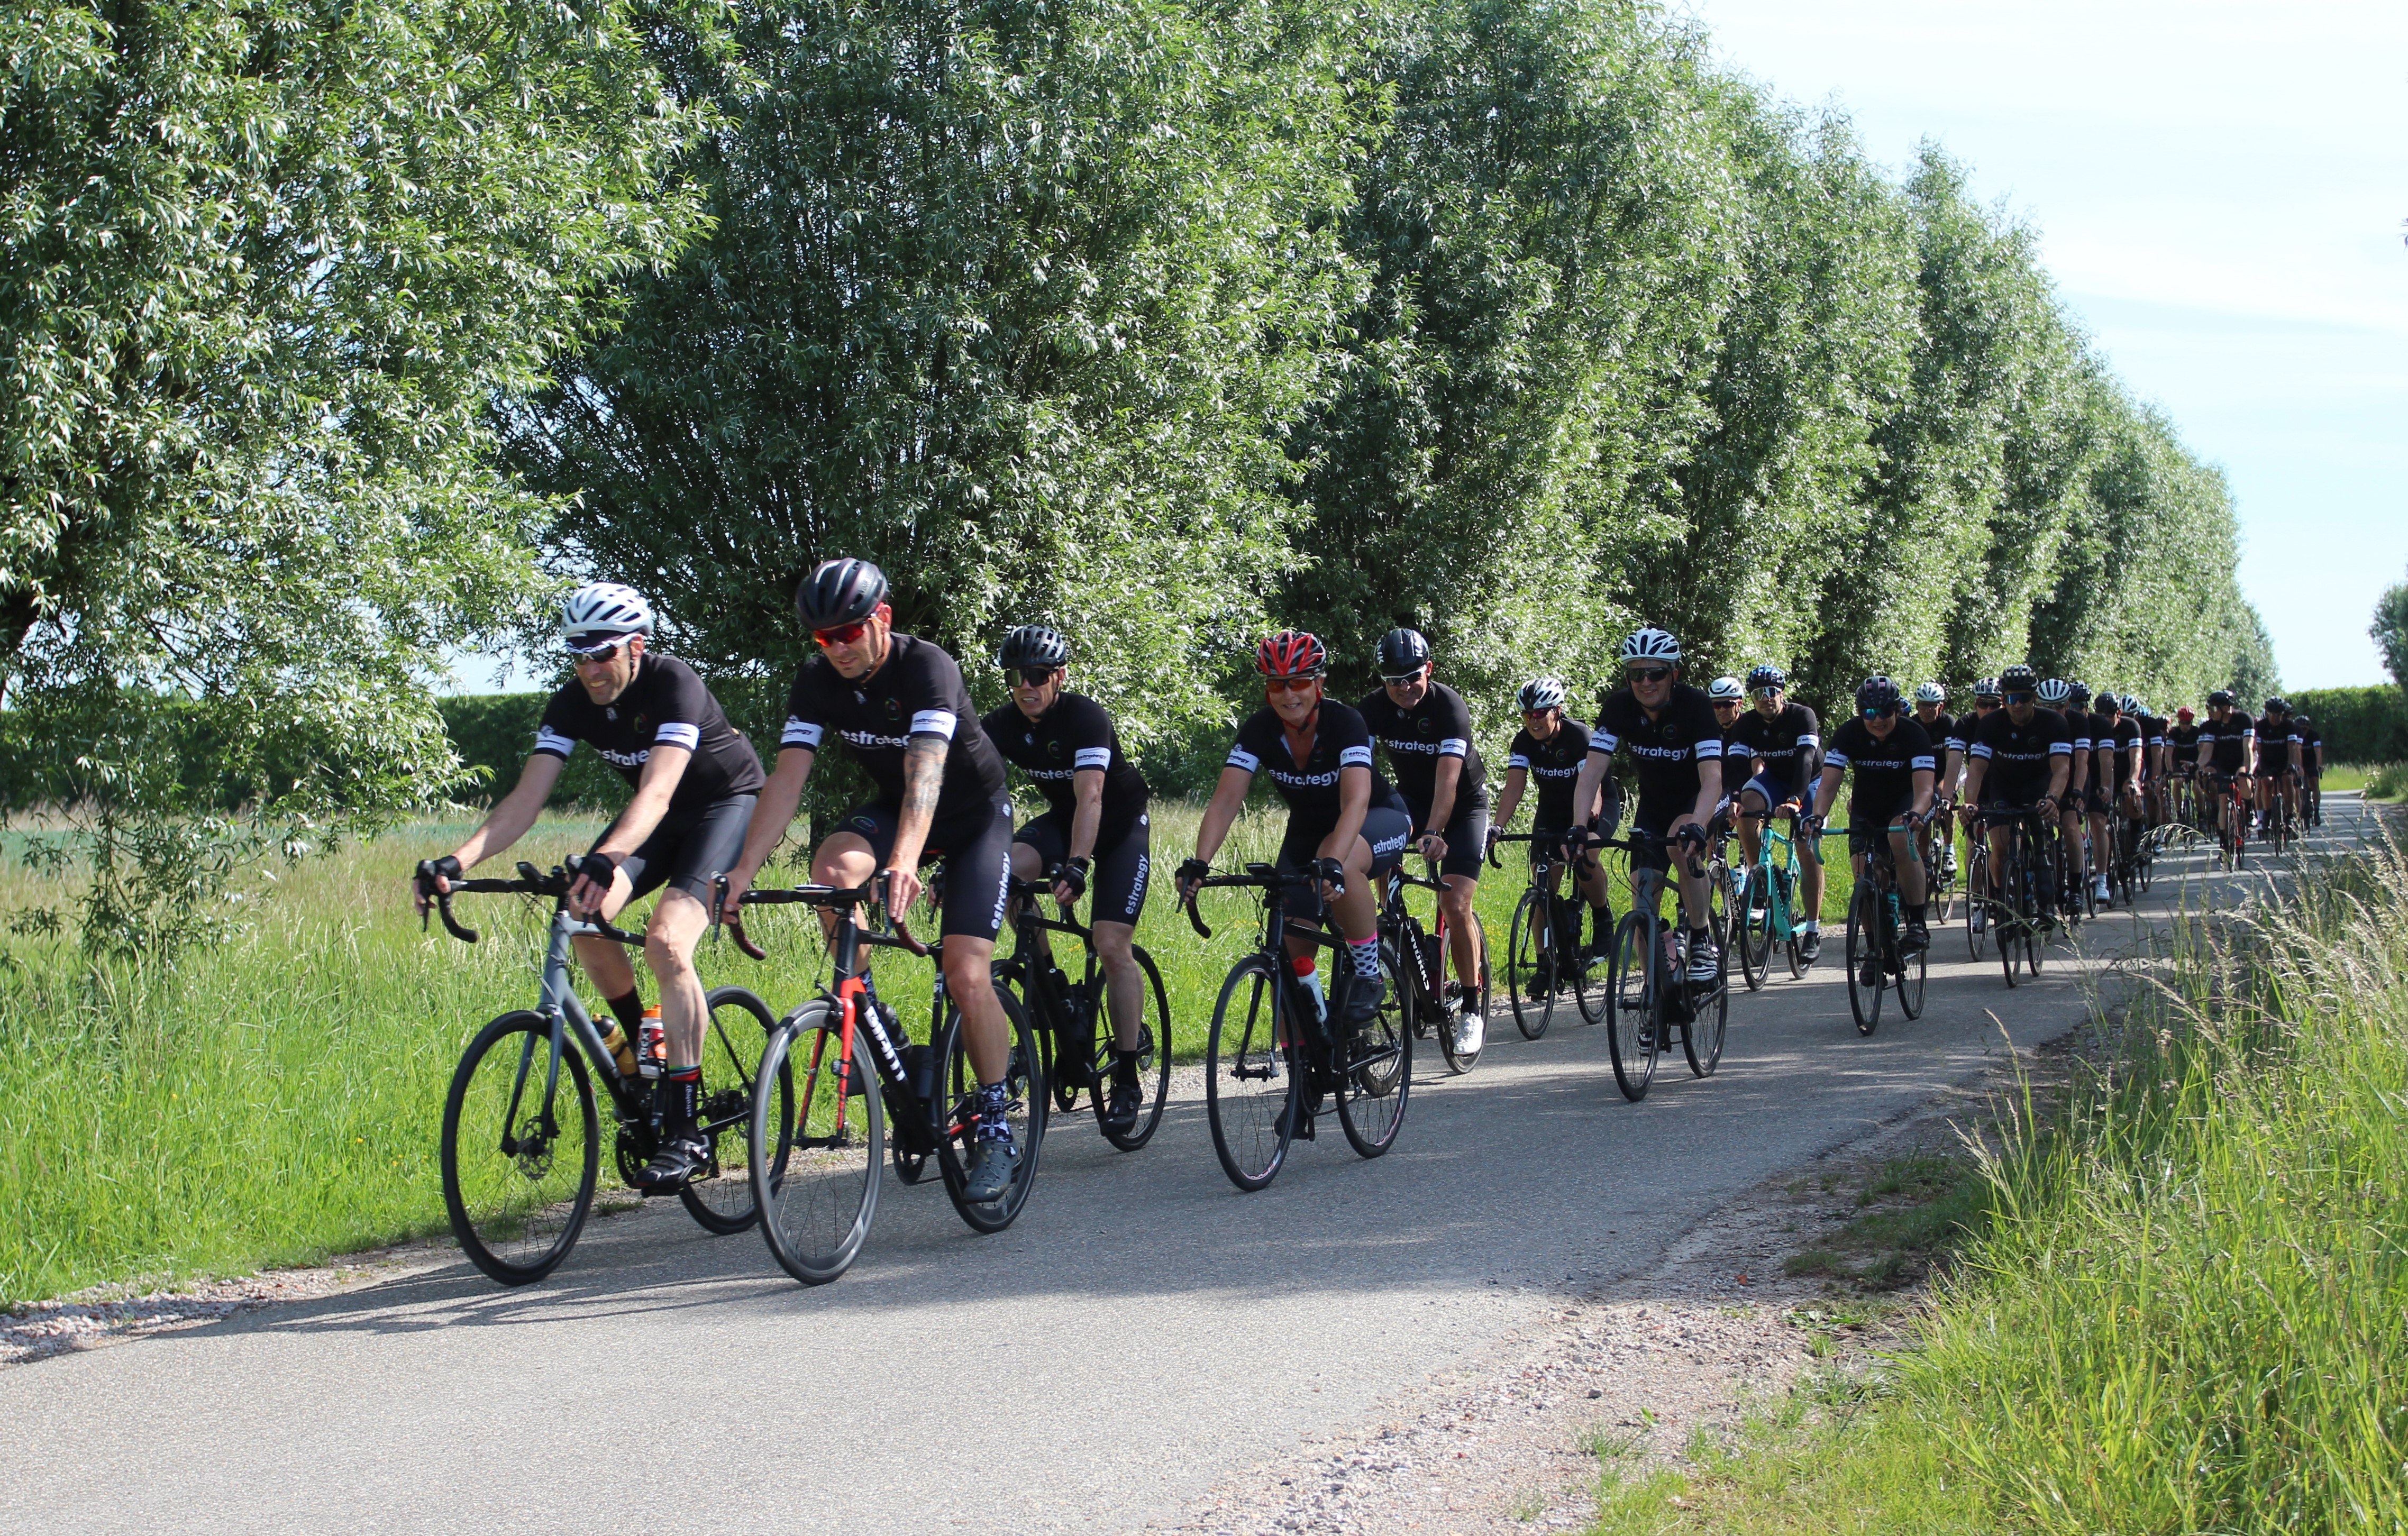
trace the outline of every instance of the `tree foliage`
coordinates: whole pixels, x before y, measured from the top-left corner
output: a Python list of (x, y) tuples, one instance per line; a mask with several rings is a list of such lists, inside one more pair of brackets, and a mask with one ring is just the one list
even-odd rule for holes
[[(548, 507), (494, 470), (484, 413), (494, 396), (532, 389), (555, 353), (588, 342), (609, 314), (611, 280), (668, 257), (694, 223), (693, 199), (662, 187), (661, 165), (692, 130), (693, 113), (661, 95), (628, 7), (463, 0), (342, 7), (300, 0), (28, 0), (0, 18), (0, 653), (6, 730), (19, 792), (91, 817), (96, 882), (86, 931), (108, 940), (188, 932), (233, 865), (278, 841), (289, 848), (439, 792), (456, 768), (432, 705), (428, 676), (440, 646), (504, 628), (536, 581), (532, 556)], [(205, 740), (222, 772), (189, 774), (179, 751)], [(228, 780), (248, 786), (240, 818), (214, 797)]]
[(2408, 581), (2387, 587), (2376, 602), (2369, 633), (2377, 647), (2386, 669), (2403, 689), (2408, 689)]

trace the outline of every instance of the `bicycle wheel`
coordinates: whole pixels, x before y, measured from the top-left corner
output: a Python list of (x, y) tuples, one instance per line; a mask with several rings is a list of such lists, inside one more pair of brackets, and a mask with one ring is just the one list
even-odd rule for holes
[(1774, 908), (1770, 867), (1761, 862), (1750, 870), (1747, 884), (1735, 908), (1738, 921), (1735, 940), (1738, 947), (1744, 985), (1751, 993), (1761, 989), (1768, 978), (1772, 941)]
[(439, 1153), (444, 1197), (453, 1232), (472, 1264), (507, 1286), (528, 1284), (548, 1274), (570, 1252), (590, 1213), (600, 1167), (596, 1108), (583, 1056), (564, 1035), (555, 1059), (551, 1021), (532, 1011), (515, 1011), (491, 1021), (473, 1039), (455, 1069), (445, 1101)]
[[(1776, 866), (1776, 877), (1781, 883), (1782, 900), (1791, 930), (1791, 936), (1785, 946), (1788, 968), (1793, 980), (1803, 979), (1813, 963), (1805, 956), (1802, 937), (1797, 926), (1802, 919), (1797, 905), (1802, 882), (1794, 862), (1788, 867)], [(1812, 915), (1819, 919), (1819, 911)]]
[(1209, 1036), (1205, 1066), (1208, 1117), (1216, 1155), (1226, 1174), (1239, 1189), (1251, 1192), (1265, 1188), (1278, 1173), (1292, 1142), (1301, 1095), (1294, 1041), (1281, 1040), (1284, 1021), (1275, 961), (1258, 952), (1240, 959), (1231, 969), (1220, 993)]
[(1845, 945), (1848, 994), (1855, 1024), (1861, 1037), (1871, 1035), (1877, 1026), (1887, 980), (1880, 912), (1883, 897), (1870, 869), (1858, 882), (1850, 904), (1846, 926)]
[[(1379, 1157), (1390, 1149), (1400, 1127), (1410, 1094), (1412, 1031), (1406, 1024), (1409, 984), (1393, 942), (1383, 935), (1381, 944), (1382, 962), (1391, 981), (1387, 996), (1376, 1014), (1347, 1040), (1341, 1024), (1332, 1021), (1332, 1052), (1340, 1055), (1334, 1097), (1341, 1129), (1358, 1155), (1366, 1158)], [(1443, 1036), (1448, 1025), (1442, 1020), (1439, 1030)]]
[[(754, 1076), (776, 1019), (766, 1003), (744, 987), (729, 985), (712, 989), (707, 996), (708, 1015), (702, 1045), (700, 1103), (697, 1125), (712, 1149), (708, 1168), (679, 1193), (682, 1205), (698, 1224), (715, 1234), (727, 1235), (747, 1229), (759, 1216), (749, 1169), (750, 1122), (754, 1101)], [(767, 1097), (772, 1112), (790, 1118), (793, 1102), (782, 1091)]]
[(1003, 1195), (993, 1202), (974, 1202), (965, 1196), (969, 1159), (977, 1133), (976, 1112), (982, 1088), (972, 1065), (958, 1004), (949, 997), (936, 1046), (940, 1066), (936, 1104), (938, 1157), (946, 1191), (965, 1223), (981, 1233), (996, 1233), (1010, 1226), (1025, 1204), (1035, 1181), (1051, 1104), (1035, 1034), (1018, 999), (997, 981), (993, 988), (1005, 1014), (1009, 1046), (1004, 1077), (1010, 1106), (1006, 1117), (1017, 1153), (1014, 1173)]
[[(1986, 831), (1978, 829), (1969, 840), (1969, 848), (1964, 868), (1966, 894), (1966, 931), (1970, 958), (1976, 963), (1984, 960), (1989, 941), (1989, 930), (1997, 923), (1999, 912), (1989, 895)], [(1975, 908), (1982, 907), (1980, 925), (1975, 922)]]
[(865, 1038), (856, 1032), (853, 1061), (845, 1060), (838, 1009), (824, 998), (806, 1004), (769, 1033), (755, 1077), (753, 1109), (748, 1134), (752, 1172), (767, 1245), (779, 1265), (800, 1283), (816, 1285), (835, 1280), (853, 1264), (875, 1217), (884, 1146), (882, 1098)]
[[(1465, 1022), (1468, 1016), (1459, 1007), (1451, 1009), (1441, 1001), (1437, 1027), (1441, 1055), (1451, 1073), (1464, 1075), (1475, 1067), (1484, 1045), (1485, 1023), (1492, 997), (1488, 982), (1488, 957), (1484, 932), (1475, 914), (1472, 920), (1479, 977), (1472, 998), (1479, 1009), (1480, 1024), (1475, 1026)], [(1433, 979), (1441, 999), (1451, 987), (1444, 978), (1453, 956), (1441, 953), (1440, 975)]]
[(1557, 992), (1555, 932), (1550, 915), (1555, 903), (1550, 894), (1536, 886), (1526, 888), (1518, 901), (1509, 927), (1508, 994), (1517, 1026), (1526, 1039), (1534, 1041), (1543, 1037), (1550, 1024)]
[(1926, 991), (1928, 946), (1928, 941), (1925, 948), (1910, 954), (1899, 951), (1899, 970), (1896, 983), (1902, 1012), (1909, 1021), (1916, 1020), (1922, 1015)]
[(1656, 1014), (1661, 993), (1660, 921), (1638, 911), (1626, 914), (1615, 930), (1609, 953), (1609, 972), (1603, 991), (1609, 1016), (1609, 1045), (1617, 1084), (1626, 1098), (1635, 1102), (1644, 1098), (1652, 1082), (1660, 1042)]
[[(1570, 968), (1576, 1006), (1584, 1021), (1592, 1026), (1610, 1020), (1610, 953), (1614, 927), (1611, 911), (1592, 907), (1584, 897), (1574, 895), (1566, 908), (1577, 920), (1565, 926), (1571, 949)], [(1585, 943), (1581, 938), (1584, 927), (1590, 937)]]
[(1726, 963), (1709, 992), (1692, 992), (1690, 998), (1690, 1020), (1684, 1027), (1684, 1050), (1694, 1077), (1710, 1077), (1718, 1066), (1727, 1029), (1729, 991), (1729, 921), (1722, 900), (1725, 891), (1718, 883), (1709, 894), (1709, 930)]
[[(1110, 1028), (1097, 1028), (1094, 1066), (1096, 1083), (1107, 1085), (1092, 1097), (1100, 1132), (1118, 1150), (1134, 1151), (1145, 1145), (1159, 1126), (1167, 1101), (1171, 1053), (1171, 1040), (1167, 994), (1154, 960), (1141, 947), (1132, 945), (1132, 955), (1140, 971), (1140, 1019), (1138, 1026), (1137, 1074), (1143, 1097), (1136, 1115), (1126, 1126), (1116, 1128), (1110, 1114), (1109, 1085), (1116, 1067), (1117, 1032)], [(1104, 983), (1099, 968), (1090, 981), (1095, 996), (1103, 997)]]

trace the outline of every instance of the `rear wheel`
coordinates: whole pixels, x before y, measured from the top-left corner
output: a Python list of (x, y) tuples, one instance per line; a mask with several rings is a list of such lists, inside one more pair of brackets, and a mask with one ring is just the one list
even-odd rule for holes
[[(1111, 1077), (1117, 1070), (1117, 1030), (1111, 1027), (1099, 1027), (1095, 1068), (1097, 1082), (1105, 1085), (1095, 1097), (1099, 1127), (1107, 1140), (1119, 1150), (1133, 1151), (1144, 1146), (1158, 1127), (1165, 1109), (1171, 1061), (1171, 1041), (1167, 995), (1155, 963), (1144, 949), (1132, 946), (1133, 957), (1140, 972), (1140, 1017), (1135, 1070), (1145, 1098), (1133, 1120), (1117, 1127), (1109, 1112)], [(1104, 984), (1099, 968), (1090, 979), (1091, 996), (1102, 997)]]
[(1610, 1016), (1611, 949), (1614, 925), (1610, 910), (1593, 907), (1584, 895), (1574, 894), (1562, 910), (1575, 915), (1578, 921), (1565, 925), (1571, 959), (1570, 963), (1577, 1009), (1585, 1023), (1592, 1026), (1607, 1022)]
[[(754, 1080), (753, 1113), (749, 1128), (750, 1166), (767, 1246), (781, 1268), (804, 1285), (822, 1285), (840, 1277), (854, 1260), (873, 1221), (880, 1191), (884, 1139), (882, 1095), (867, 1058), (868, 1042), (857, 1032), (853, 1060), (843, 1050), (840, 1013), (823, 998), (805, 1005), (770, 1033)], [(776, 1105), (782, 1097), (792, 1108), (782, 1115)]]
[(1719, 1062), (1726, 1034), (1729, 991), (1729, 924), (1727, 907), (1721, 898), (1726, 887), (1718, 881), (1710, 890), (1709, 931), (1726, 963), (1709, 991), (1692, 989), (1690, 995), (1690, 1021), (1684, 1028), (1684, 1050), (1693, 1074), (1700, 1078), (1712, 1075)]
[[(1467, 1022), (1473, 1016), (1458, 1004), (1451, 1007), (1441, 999), (1437, 1031), (1443, 1059), (1453, 1074), (1466, 1074), (1475, 1067), (1484, 1045), (1487, 1012), (1491, 1002), (1488, 953), (1484, 934), (1475, 915), (1472, 921), (1479, 979), (1469, 999), (1477, 1010), (1478, 1023)], [(1451, 933), (1445, 945), (1440, 947), (1439, 971), (1434, 979), (1436, 995), (1443, 1000), (1455, 986), (1444, 979), (1453, 963)]]
[(470, 1260), (486, 1275), (509, 1286), (531, 1283), (551, 1272), (573, 1248), (591, 1209), (599, 1170), (598, 1116), (582, 1055), (564, 1039), (555, 1057), (552, 1021), (531, 1011), (517, 1011), (494, 1019), (472, 1040), (456, 1069), (446, 1098), (439, 1149), (443, 1192), (453, 1233)]
[(977, 1109), (983, 1090), (969, 1058), (958, 1006), (949, 998), (934, 1047), (940, 1066), (934, 1113), (940, 1117), (935, 1130), (938, 1157), (946, 1190), (965, 1223), (982, 1234), (1001, 1231), (1017, 1217), (1034, 1184), (1051, 1104), (1033, 1030), (1019, 1001), (997, 981), (993, 989), (1005, 1012), (1010, 1047), (1004, 1082), (1010, 1106), (1006, 1117), (1016, 1151), (1014, 1171), (1002, 1196), (991, 1202), (972, 1201), (966, 1197), (967, 1178), (977, 1138)]
[(1215, 1151), (1226, 1176), (1240, 1189), (1251, 1192), (1266, 1187), (1278, 1173), (1292, 1141), (1300, 1092), (1294, 1042), (1282, 1039), (1283, 1019), (1276, 973), (1270, 957), (1257, 953), (1237, 962), (1224, 983), (1209, 1035), (1205, 1067), (1208, 1116)]
[(1518, 901), (1509, 927), (1508, 994), (1517, 1026), (1526, 1039), (1536, 1041), (1546, 1034), (1564, 977), (1556, 975), (1555, 931), (1550, 915), (1556, 903), (1549, 893), (1535, 885), (1526, 889)]
[(1658, 1020), (1662, 976), (1660, 922), (1636, 911), (1626, 914), (1613, 932), (1603, 992), (1608, 1014), (1610, 1049), (1617, 1084), (1626, 1098), (1634, 1102), (1644, 1098), (1652, 1083), (1660, 1041)]
[[(707, 1169), (679, 1193), (685, 1209), (704, 1228), (722, 1235), (744, 1231), (758, 1218), (753, 1184), (749, 1174), (750, 1123), (755, 1106), (754, 1078), (776, 1018), (763, 1000), (744, 987), (730, 985), (712, 989), (707, 996), (709, 1013), (702, 1044), (700, 1106), (696, 1124), (712, 1149)], [(793, 1113), (789, 1084), (779, 1084), (761, 1101), (790, 1125)], [(783, 1129), (772, 1132), (770, 1145), (782, 1143)]]
[(1897, 983), (1902, 1012), (1908, 1020), (1917, 1019), (1922, 1015), (1928, 975), (1928, 942), (1925, 948), (1900, 956), (1900, 970)]
[(1382, 960), (1389, 974), (1388, 995), (1377, 1013), (1348, 1040), (1342, 1024), (1333, 1024), (1331, 1047), (1336, 1071), (1335, 1099), (1341, 1129), (1359, 1156), (1368, 1158), (1383, 1156), (1393, 1144), (1401, 1125), (1410, 1093), (1412, 1032), (1406, 1023), (1409, 988), (1393, 942), (1383, 938), (1381, 946)]
[(1848, 993), (1854, 1020), (1860, 1036), (1870, 1036), (1877, 1027), (1887, 975), (1881, 941), (1881, 911), (1883, 897), (1870, 869), (1858, 880), (1847, 917), (1845, 949)]
[(1747, 991), (1759, 991), (1768, 978), (1772, 943), (1773, 917), (1772, 878), (1769, 865), (1759, 864), (1751, 868), (1742, 867), (1748, 882), (1735, 907), (1738, 929), (1733, 937), (1738, 947), (1743, 981)]

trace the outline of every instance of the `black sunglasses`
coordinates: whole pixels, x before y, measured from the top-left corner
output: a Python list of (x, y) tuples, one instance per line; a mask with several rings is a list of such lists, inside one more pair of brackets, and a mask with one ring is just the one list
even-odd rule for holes
[(1052, 679), (1055, 669), (1044, 667), (1024, 667), (1017, 669), (1021, 682), (1030, 686), (1041, 686)]
[(1671, 675), (1671, 669), (1668, 668), (1630, 668), (1627, 673), (1627, 679), (1633, 682), (1642, 682), (1652, 683), (1665, 680)]
[(1421, 681), (1423, 674), (1418, 668), (1411, 672), (1396, 675), (1382, 674), (1383, 684), (1394, 686), (1406, 684)]
[(595, 648), (568, 647), (568, 653), (572, 663), (606, 663), (616, 657), (627, 643), (625, 637), (609, 644)]
[(2003, 695), (2004, 702), (2010, 705), (2032, 702), (2035, 698), (2035, 694), (2028, 692), (2020, 692)]
[(1897, 713), (1897, 707), (1893, 705), (1867, 708), (1860, 711), (1865, 719), (1876, 719), (1888, 717)]

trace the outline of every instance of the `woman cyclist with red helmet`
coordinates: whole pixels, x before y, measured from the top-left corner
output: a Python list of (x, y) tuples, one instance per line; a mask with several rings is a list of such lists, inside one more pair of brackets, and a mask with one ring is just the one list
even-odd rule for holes
[[(1189, 900), (1229, 833), (1256, 773), (1267, 775), (1290, 811), (1276, 867), (1289, 878), (1287, 912), (1299, 927), (1318, 925), (1325, 895), (1346, 943), (1353, 974), (1343, 1018), (1355, 1028), (1372, 1019), (1385, 996), (1376, 929), (1378, 879), (1400, 861), (1412, 831), (1411, 816), (1396, 791), (1374, 771), (1371, 732), (1356, 709), (1325, 696), (1327, 650), (1314, 635), (1285, 629), (1261, 642), (1255, 657), (1268, 704), (1241, 724), (1198, 830), (1195, 854), (1178, 871), (1180, 899)], [(1310, 940), (1290, 936), (1290, 954), (1309, 964), (1315, 949)]]

